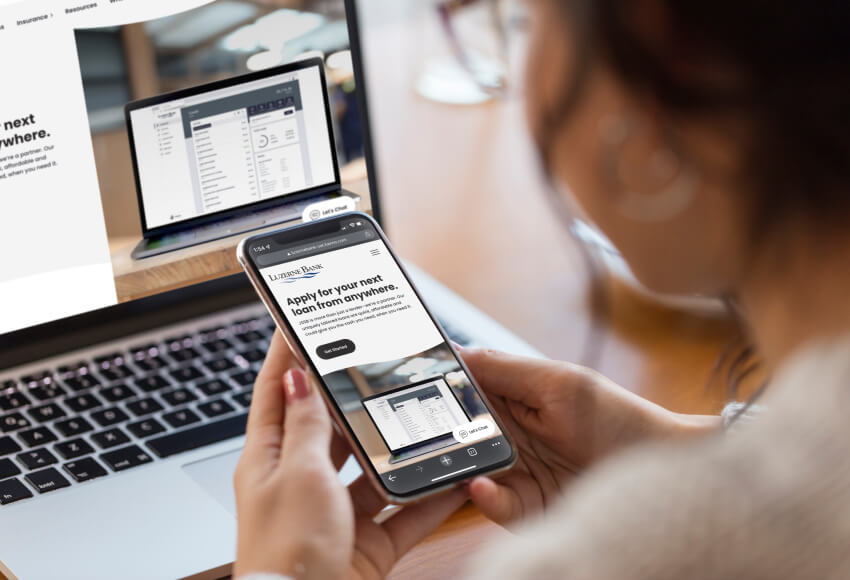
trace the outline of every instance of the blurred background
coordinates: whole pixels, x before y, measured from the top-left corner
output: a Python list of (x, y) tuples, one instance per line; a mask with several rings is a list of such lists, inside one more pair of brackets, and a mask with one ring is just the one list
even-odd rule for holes
[(123, 26), (76, 30), (75, 35), (109, 239), (138, 236), (140, 231), (135, 188), (122, 106), (129, 101), (177, 90), (275, 66), (299, 58), (320, 55), (325, 58), (338, 153), (344, 182), (364, 178), (363, 140), (355, 96), (354, 79), (343, 0), (218, 0), (195, 9), (151, 21)]

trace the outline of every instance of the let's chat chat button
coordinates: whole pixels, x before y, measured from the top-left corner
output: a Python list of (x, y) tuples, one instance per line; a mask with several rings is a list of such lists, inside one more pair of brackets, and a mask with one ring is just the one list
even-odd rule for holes
[(463, 443), (467, 443), (480, 440), (491, 436), (495, 434), (495, 426), (493, 422), (487, 419), (477, 419), (470, 422), (456, 426), (453, 430), (452, 434), (456, 441)]
[(345, 196), (339, 196), (339, 197), (310, 204), (303, 210), (302, 219), (304, 222), (308, 222), (333, 216), (338, 214), (350, 212), (355, 210), (355, 202), (352, 198)]

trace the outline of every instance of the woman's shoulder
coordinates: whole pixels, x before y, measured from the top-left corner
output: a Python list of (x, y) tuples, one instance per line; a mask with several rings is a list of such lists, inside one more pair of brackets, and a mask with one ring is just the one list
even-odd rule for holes
[(823, 578), (840, 577), (850, 567), (850, 527), (850, 430), (850, 339), (812, 346), (793, 358), (776, 376), (760, 415), (729, 436), (722, 433), (686, 443), (659, 443), (629, 450), (582, 477), (573, 490), (541, 520), (529, 524), (516, 541), (496, 548), (478, 563), (490, 571), (509, 570), (503, 577), (603, 579), (757, 577), (784, 578), (816, 577)]

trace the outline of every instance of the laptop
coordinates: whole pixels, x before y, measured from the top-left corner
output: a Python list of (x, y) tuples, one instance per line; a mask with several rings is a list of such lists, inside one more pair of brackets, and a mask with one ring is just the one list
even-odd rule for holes
[[(18, 324), (0, 333), (0, 573), (10, 579), (71, 578), (220, 578), (229, 574), (235, 554), (236, 524), (231, 477), (240, 454), (253, 382), (275, 328), (243, 275), (212, 276), (208, 281), (160, 291), (149, 297), (117, 303), (114, 292), (94, 292), (104, 278), (80, 277), (90, 267), (68, 262), (59, 269), (0, 281), (0, 297), (16, 296), (15, 301), (0, 300), (4, 312)], [(407, 268), (424, 298), (457, 343), (482, 345), (536, 357), (537, 351), (410, 263)], [(380, 220), (380, 199), (394, 192), (378, 192), (376, 167), (369, 130), (368, 79), (361, 57), (357, 2), (345, 0), (343, 9), (356, 83), (357, 113), (362, 126), (370, 192), (356, 203)], [(77, 11), (42, 19), (24, 12), (33, 9), (22, 3), (10, 7), (33, 35), (41, 25), (57, 45), (50, 51), (32, 51), (33, 58), (48, 52), (44, 66), (65, 66), (67, 36), (58, 29), (64, 18), (92, 18), (102, 27), (105, 20)], [(57, 107), (83, 100), (70, 85), (62, 98), (48, 100)], [(46, 300), (26, 288), (47, 278), (52, 281)], [(348, 483), (359, 474), (359, 467), (351, 458), (339, 474)], [(56, 256), (65, 256), (63, 240), (53, 240)], [(92, 5), (91, 10), (121, 10), (120, 5)], [(14, 90), (24, 92), (32, 81), (21, 80)], [(33, 179), (57, 178), (45, 170)], [(19, 99), (39, 105), (30, 94)], [(29, 252), (41, 251), (35, 238)], [(58, 82), (50, 69), (44, 77)], [(18, 220), (38, 218), (20, 213)], [(3, 211), (22, 211), (14, 205)], [(28, 54), (20, 44), (18, 54)]]
[(333, 133), (324, 62), (320, 57), (299, 61), (127, 103), (124, 110), (138, 200), (143, 238), (131, 253), (136, 260), (299, 218), (307, 205), (342, 195), (358, 196), (342, 190)]
[[(362, 399), (362, 404), (390, 453), (388, 463), (393, 464), (426, 454), (456, 444), (452, 429), (471, 420), (443, 375), (437, 375), (418, 382), (405, 384)], [(441, 432), (432, 438), (427, 432), (410, 432), (402, 426), (410, 419), (410, 415), (422, 409), (427, 409), (432, 422), (432, 430)]]

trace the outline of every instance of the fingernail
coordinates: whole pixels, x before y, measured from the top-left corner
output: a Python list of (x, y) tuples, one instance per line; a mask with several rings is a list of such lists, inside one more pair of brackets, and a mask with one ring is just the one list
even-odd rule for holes
[(450, 340), (450, 342), (452, 346), (455, 350), (459, 352), (463, 351), (463, 347), (459, 344), (455, 342)]
[(289, 369), (284, 376), (284, 381), (286, 393), (288, 401), (293, 401), (306, 398), (310, 395), (311, 389), (305, 373), (300, 369)]

